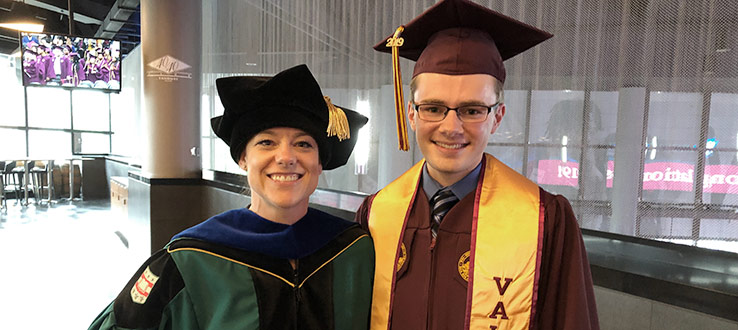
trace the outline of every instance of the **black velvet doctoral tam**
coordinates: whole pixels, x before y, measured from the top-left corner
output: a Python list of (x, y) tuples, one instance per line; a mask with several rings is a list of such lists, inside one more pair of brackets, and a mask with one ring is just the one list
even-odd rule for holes
[(224, 115), (211, 118), (211, 126), (216, 135), (229, 145), (232, 158), (237, 163), (248, 141), (255, 135), (263, 130), (275, 127), (288, 127), (300, 129), (308, 133), (317, 141), (323, 170), (329, 170), (345, 165), (358, 139), (358, 130), (367, 123), (368, 119), (360, 114), (344, 107), (339, 107), (347, 117), (350, 134), (349, 138), (341, 140), (335, 136), (328, 136), (326, 131), (329, 124), (329, 106), (317, 82), (306, 65), (300, 65), (280, 72), (273, 77), (241, 76), (222, 78), (216, 80), (217, 89), (224, 108)]

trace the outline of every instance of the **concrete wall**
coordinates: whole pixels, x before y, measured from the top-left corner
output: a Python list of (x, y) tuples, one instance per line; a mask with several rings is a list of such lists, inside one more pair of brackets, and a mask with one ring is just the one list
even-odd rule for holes
[(600, 287), (595, 287), (595, 293), (601, 330), (738, 330), (738, 323), (709, 315), (639, 297)]
[(102, 199), (109, 198), (110, 191), (108, 178), (106, 180), (106, 160), (101, 157), (96, 158), (83, 159), (81, 168), (82, 172), (82, 191), (84, 199), (88, 200), (93, 199)]
[(204, 220), (215, 215), (232, 209), (241, 208), (248, 206), (250, 202), (250, 197), (243, 194), (230, 191), (209, 186), (203, 186), (201, 199), (202, 207), (201, 217)]
[(163, 185), (155, 184), (151, 184), (150, 195), (151, 246), (152, 252), (164, 247), (171, 239), (173, 235), (185, 229), (200, 223), (203, 219), (201, 215), (203, 206), (202, 199), (202, 193), (203, 187), (198, 185), (173, 185), (167, 184)]
[(144, 258), (151, 254), (151, 230), (150, 225), (151, 211), (149, 206), (150, 202), (150, 189), (149, 185), (137, 180), (129, 180), (128, 185), (128, 219), (121, 224), (121, 233), (128, 239), (129, 247), (136, 256), (140, 256)]

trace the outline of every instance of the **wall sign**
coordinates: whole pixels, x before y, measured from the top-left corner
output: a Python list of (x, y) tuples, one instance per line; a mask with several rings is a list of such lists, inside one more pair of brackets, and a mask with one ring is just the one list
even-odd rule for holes
[(169, 55), (166, 55), (148, 63), (148, 67), (155, 69), (146, 72), (146, 77), (153, 77), (168, 82), (176, 81), (180, 79), (192, 79), (192, 72), (181, 72), (184, 70), (191, 68), (191, 66)]

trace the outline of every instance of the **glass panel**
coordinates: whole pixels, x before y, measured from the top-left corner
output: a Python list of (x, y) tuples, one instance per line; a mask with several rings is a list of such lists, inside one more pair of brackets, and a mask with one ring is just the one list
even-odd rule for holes
[(110, 122), (109, 103), (110, 94), (92, 90), (75, 90), (72, 92), (74, 129), (79, 130), (106, 131), (110, 131)]
[(738, 205), (738, 165), (732, 164), (720, 164), (716, 158), (708, 157), (704, 175), (703, 186), (703, 202), (711, 204), (734, 205)]
[[(230, 152), (227, 145), (221, 140), (214, 135), (213, 131), (210, 128), (206, 131), (200, 133), (204, 136), (208, 135), (213, 138), (213, 142), (210, 144), (212, 153), (211, 157), (208, 161), (212, 160), (206, 168), (209, 168), (214, 170), (223, 171), (240, 174), (244, 173), (233, 161), (230, 156)], [(212, 102), (213, 108), (213, 117), (223, 115), (224, 109), (220, 100), (216, 93), (214, 93), (216, 99)]]
[(701, 119), (702, 101), (701, 93), (651, 92), (648, 119), (648, 138), (647, 142), (649, 146), (666, 147), (664, 146), (681, 147), (689, 147), (696, 146), (696, 143), (699, 139), (699, 132)]
[(244, 173), (233, 160), (231, 157), (229, 148), (224, 142), (219, 139), (215, 141), (213, 168), (215, 170), (239, 174), (243, 174)]
[[(111, 100), (111, 128), (113, 133), (112, 138), (112, 154), (134, 157), (140, 156), (141, 151), (136, 146), (137, 139), (142, 135), (140, 125), (136, 125), (141, 119), (137, 117), (136, 94), (133, 87), (124, 87), (120, 93), (116, 94), (110, 94)], [(137, 84), (129, 84), (133, 86)]]
[(584, 151), (584, 169), (580, 169), (582, 179), (580, 181), (583, 190), (582, 195), (585, 200), (610, 200), (612, 197), (612, 189), (614, 174), (614, 148), (589, 148)]
[(738, 94), (714, 93), (711, 99), (710, 122), (706, 146), (708, 149), (705, 154), (705, 178), (703, 184), (703, 203), (734, 205), (738, 204), (738, 150), (738, 121), (735, 120), (736, 116), (735, 110), (738, 106)]
[(522, 173), (523, 147), (518, 147), (498, 146), (490, 145), (484, 151), (494, 156), (499, 160), (517, 172)]
[(92, 133), (80, 133), (81, 139), (79, 143), (80, 153), (85, 154), (106, 154), (110, 153), (110, 140), (108, 134)]
[(59, 88), (37, 87), (27, 87), (28, 118), (29, 126), (43, 128), (71, 128), (70, 105), (70, 98), (69, 91)]
[(0, 59), (0, 90), (2, 90), (2, 107), (0, 107), (0, 125), (13, 126), (25, 126), (25, 116), (24, 95), (23, 88), (16, 74), (15, 58), (2, 56)]
[(226, 171), (226, 167), (228, 163), (232, 162), (227, 145), (221, 142), (222, 143), (215, 143), (213, 151), (213, 165), (212, 169), (219, 171)]
[(525, 143), (524, 137), (526, 121), (526, 116), (528, 97), (528, 91), (522, 90), (504, 90), (504, 103), (506, 108), (506, 112), (501, 122), (500, 126), (495, 133), (490, 136), (489, 142)]
[(22, 158), (26, 157), (26, 138), (24, 130), (16, 129), (10, 129), (0, 128), (0, 145), (3, 145), (0, 149), (0, 160), (8, 160)]
[(692, 225), (693, 219), (687, 218), (665, 217), (641, 217), (639, 236), (644, 237), (673, 239), (684, 238), (688, 238), (692, 236)]
[(211, 148), (212, 138), (201, 138), (201, 165), (203, 169), (213, 169), (212, 155)]
[(128, 151), (132, 145), (131, 141), (127, 139), (122, 135), (114, 132), (111, 136), (111, 140), (112, 148), (110, 153), (115, 155), (119, 155), (126, 156), (130, 155)]
[(596, 206), (589, 203), (580, 203), (579, 206), (575, 211), (578, 216), (578, 220), (581, 228), (583, 228), (601, 231), (610, 231), (610, 223), (611, 217), (609, 209), (602, 206)]
[(204, 137), (212, 135), (211, 131), (210, 118), (211, 120), (210, 111), (210, 98), (208, 94), (201, 94), (201, 105), (200, 112), (201, 116), (200, 129), (200, 135)]
[(694, 200), (693, 183), (694, 177), (694, 165), (696, 162), (696, 153), (692, 151), (669, 151), (652, 149), (647, 151), (646, 160), (644, 165), (643, 184), (643, 191), (642, 195), (644, 201), (668, 203), (692, 203)]
[(719, 239), (738, 240), (738, 220), (734, 219), (700, 219), (700, 238), (707, 239)]
[(38, 130), (29, 130), (29, 152), (31, 158), (48, 159), (59, 158), (63, 158), (71, 156), (71, 138), (70, 133), (58, 131)]
[(216, 94), (214, 97), (216, 98), (214, 102), (213, 103), (213, 117), (223, 115), (224, 111), (224, 108), (217, 93)]
[(529, 143), (569, 144), (572, 145), (581, 145), (582, 118), (584, 91), (572, 91), (566, 90), (564, 91), (533, 91), (531, 97), (531, 113), (530, 132)]
[(579, 182), (579, 166), (580, 148), (566, 147), (537, 147), (529, 149), (527, 177), (538, 184), (546, 190), (552, 193), (561, 194), (572, 200), (577, 199)]
[(588, 123), (588, 144), (592, 145), (596, 144), (614, 146), (617, 122), (618, 104), (618, 92), (594, 91), (590, 93), (590, 119)]
[[(736, 109), (738, 109), (738, 94), (718, 93), (713, 93), (711, 99), (711, 103), (709, 127), (708, 138), (714, 138), (714, 148), (731, 149), (738, 149), (738, 122), (736, 119)], [(725, 152), (720, 158), (724, 158), (723, 163), (738, 163), (738, 152)], [(710, 147), (710, 142), (707, 146)]]

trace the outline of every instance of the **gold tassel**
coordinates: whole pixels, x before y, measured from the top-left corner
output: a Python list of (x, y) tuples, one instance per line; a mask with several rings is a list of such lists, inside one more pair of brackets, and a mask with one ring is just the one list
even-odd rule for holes
[(404, 104), (403, 86), (402, 85), (399, 58), (399, 49), (404, 43), (404, 39), (399, 36), (404, 30), (404, 26), (399, 26), (392, 37), (387, 40), (386, 46), (392, 48), (392, 56), (393, 78), (395, 101), (396, 119), (398, 142), (398, 146), (401, 151), (409, 151), (409, 146), (407, 134), (407, 128)]
[(345, 140), (350, 138), (350, 133), (348, 120), (344, 111), (340, 108), (332, 104), (331, 100), (328, 96), (324, 96), (324, 99), (328, 108), (329, 115), (329, 119), (328, 126), (326, 131), (328, 137), (335, 136), (341, 141)]

